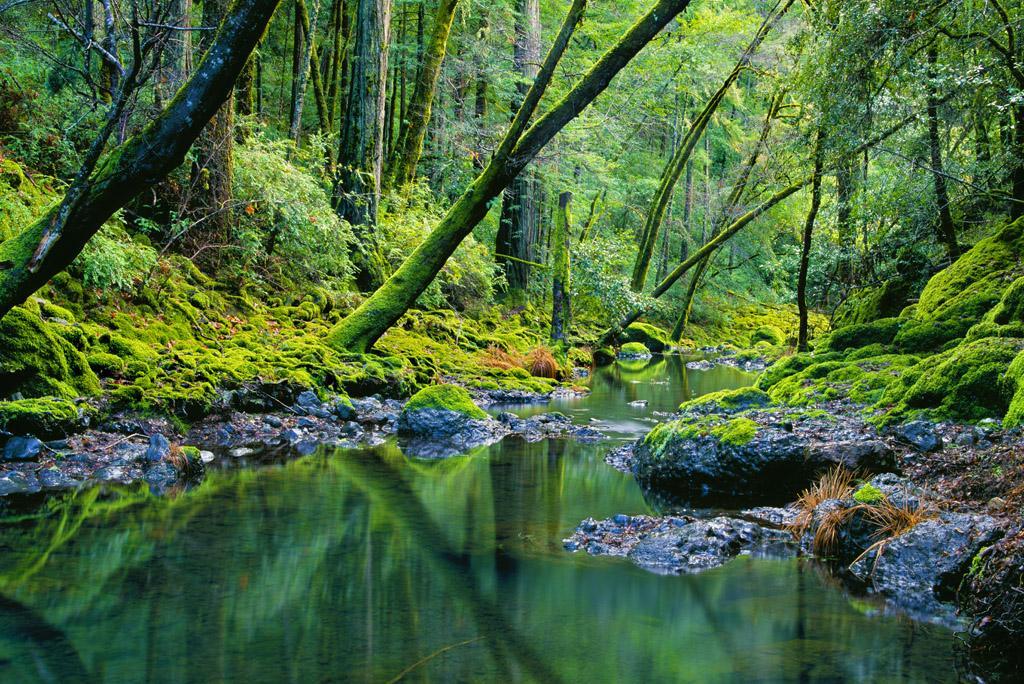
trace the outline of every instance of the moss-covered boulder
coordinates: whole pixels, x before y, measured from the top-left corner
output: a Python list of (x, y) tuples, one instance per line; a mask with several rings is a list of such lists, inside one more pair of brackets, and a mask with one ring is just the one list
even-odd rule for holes
[(918, 357), (910, 355), (883, 354), (863, 358), (861, 357), (851, 358), (823, 361), (811, 364), (798, 372), (789, 374), (767, 387), (767, 393), (773, 402), (791, 406), (809, 406), (817, 403), (836, 400), (846, 400), (864, 406), (870, 406), (879, 401), (889, 386), (919, 362)]
[(650, 359), (652, 355), (651, 351), (643, 344), (639, 342), (629, 342), (622, 345), (617, 355), (619, 359), (633, 360), (644, 359)]
[(826, 350), (836, 352), (876, 344), (888, 345), (892, 343), (905, 321), (895, 318), (878, 319), (869, 323), (852, 325), (840, 328), (832, 332), (825, 344)]
[(834, 324), (836, 328), (869, 323), (884, 318), (897, 318), (910, 302), (910, 299), (916, 295), (920, 285), (915, 288), (910, 279), (896, 278), (884, 282), (878, 285), (857, 290), (838, 307), (834, 316)]
[(659, 424), (634, 448), (632, 468), (640, 483), (648, 488), (677, 495), (687, 502), (708, 503), (742, 500), (746, 504), (757, 502), (780, 504), (790, 501), (822, 472), (838, 464), (867, 471), (882, 471), (893, 467), (892, 454), (883, 441), (871, 436), (872, 429), (853, 419), (837, 422), (795, 415), (788, 421), (781, 421), (773, 413), (753, 410), (738, 416), (693, 416)]
[(94, 395), (99, 392), (99, 382), (83, 354), (56, 331), (57, 326), (43, 321), (37, 314), (24, 307), (16, 307), (0, 320), (0, 384), (6, 397), (18, 393), (27, 398), (52, 396), (65, 399)]
[(622, 343), (638, 343), (642, 345), (651, 352), (663, 352), (671, 346), (670, 338), (668, 333), (653, 325), (638, 322), (630, 325), (624, 330), (621, 336)]
[(961, 344), (945, 352), (931, 356), (903, 372), (888, 387), (881, 398), (879, 405), (890, 408), (886, 420), (895, 421), (918, 415), (936, 419), (953, 419), (971, 421), (992, 417), (999, 418), (1006, 414), (1014, 397), (1013, 387), (1008, 382), (1008, 371), (1016, 358), (1024, 348), (1024, 339), (988, 338)]
[(52, 439), (73, 434), (86, 426), (93, 410), (86, 405), (79, 406), (69, 400), (53, 398), (38, 398), (0, 402), (0, 430), (13, 434), (30, 434), (43, 439)]
[(616, 357), (616, 353), (614, 349), (610, 347), (597, 348), (593, 353), (593, 362), (595, 366), (606, 366), (614, 363)]
[(768, 406), (771, 402), (769, 395), (765, 392), (755, 387), (746, 387), (734, 390), (725, 390), (704, 395), (692, 400), (685, 402), (679, 406), (680, 412), (700, 414), (723, 412), (730, 413)]
[(772, 346), (778, 346), (783, 345), (786, 341), (786, 335), (779, 327), (772, 325), (767, 325), (759, 328), (753, 332), (750, 338), (750, 346), (754, 346), (761, 342), (765, 342)]
[(407, 453), (415, 457), (432, 458), (453, 456), (473, 448), (498, 441), (510, 432), (507, 426), (492, 419), (474, 403), (466, 389), (452, 385), (436, 385), (425, 388), (412, 397), (400, 414), (397, 427), (400, 435), (406, 438), (405, 447)]
[(467, 390), (455, 385), (434, 385), (422, 389), (411, 398), (404, 407), (403, 414), (427, 409), (436, 410), (442, 410), (462, 414), (474, 419), (483, 420), (488, 418), (487, 414), (474, 403), (471, 396)]

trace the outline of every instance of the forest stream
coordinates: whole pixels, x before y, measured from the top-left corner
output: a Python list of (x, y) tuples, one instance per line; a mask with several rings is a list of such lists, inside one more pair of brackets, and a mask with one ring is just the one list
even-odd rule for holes
[(44, 516), (29, 513), (0, 527), (0, 681), (360, 681), (760, 681), (948, 681), (957, 679), (953, 631), (911, 620), (847, 590), (814, 560), (744, 554), (721, 567), (695, 575), (665, 576), (645, 571), (624, 560), (568, 552), (562, 542), (585, 517), (670, 513), (647, 500), (636, 480), (604, 462), (610, 447), (645, 435), (660, 413), (701, 394), (748, 385), (757, 376), (729, 366), (689, 371), (682, 356), (656, 356), (652, 361), (623, 361), (594, 371), (589, 396), (514, 409), (521, 415), (556, 410), (601, 430), (608, 438), (592, 444), (556, 438), (530, 443), (515, 437), (443, 461), (407, 458), (394, 438), (375, 448), (323, 449), (283, 465), (208, 472), (202, 485), (173, 497), (151, 497), (141, 488), (93, 487), (48, 500)]

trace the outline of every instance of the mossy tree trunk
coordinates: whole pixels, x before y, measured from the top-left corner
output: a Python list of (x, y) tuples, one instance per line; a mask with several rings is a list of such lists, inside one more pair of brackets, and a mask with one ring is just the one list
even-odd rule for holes
[(928, 138), (932, 173), (938, 211), (937, 231), (939, 240), (944, 246), (950, 261), (955, 260), (960, 251), (956, 235), (956, 230), (950, 208), (950, 203), (944, 170), (939, 129), (937, 94), (934, 82), (936, 75), (937, 49), (933, 46), (927, 50), (928, 71), (926, 104), (928, 123)]
[(344, 121), (335, 194), (339, 216), (357, 228), (358, 247), (352, 257), (358, 269), (357, 282), (363, 290), (373, 290), (379, 285), (382, 275), (376, 263), (376, 243), (373, 230), (377, 224), (383, 167), (389, 44), (392, 0), (358, 0), (355, 17), (353, 62), (348, 104)]
[(645, 286), (657, 240), (665, 215), (678, 182), (687, 168), (691, 154), (728, 91), (748, 66), (751, 59), (774, 26), (788, 10), (795, 0), (787, 0), (780, 8), (766, 17), (729, 75), (705, 105), (685, 134), (664, 171), (646, 217), (631, 280), (631, 286), (634, 291), (641, 292)]
[(71, 263), (88, 241), (117, 210), (162, 179), (184, 161), (186, 154), (205, 126), (230, 98), (234, 85), (250, 54), (263, 34), (279, 0), (250, 0), (236, 5), (224, 19), (202, 61), (189, 80), (165, 108), (143, 130), (103, 156), (89, 176), (69, 189), (75, 201), (55, 207), (20, 233), (0, 244), (0, 317), (23, 301)]
[(415, 178), (417, 165), (421, 156), (424, 140), (431, 115), (432, 105), (455, 13), (460, 0), (440, 0), (434, 19), (433, 30), (430, 41), (418, 70), (416, 81), (407, 115), (408, 121), (403, 121), (391, 181), (394, 187), (404, 187)]
[(797, 290), (797, 300), (799, 321), (798, 334), (798, 351), (803, 352), (808, 350), (809, 336), (807, 292), (807, 285), (814, 226), (821, 202), (821, 178), (823, 162), (823, 130), (819, 127), (816, 137), (813, 176), (811, 184), (811, 203), (802, 233), (802, 241)]
[(315, 44), (315, 30), (320, 9), (320, 0), (313, 0), (313, 8), (311, 14), (305, 0), (296, 0), (296, 6), (302, 31), (303, 45), (298, 68), (297, 80), (290, 118), (289, 136), (296, 146), (299, 145), (302, 128), (302, 115), (304, 108), (306, 90), (311, 73), (314, 82), (315, 96), (321, 127), (326, 127), (326, 115), (323, 90), (318, 67), (318, 56)]
[(571, 223), (570, 206), (573, 196), (572, 192), (564, 192), (559, 197), (558, 206), (556, 210), (553, 231), (551, 235), (551, 265), (553, 273), (552, 282), (552, 316), (550, 337), (553, 342), (566, 343), (571, 319), (570, 273), (571, 275)]
[[(733, 218), (747, 187), (751, 174), (767, 144), (772, 128), (773, 123), (783, 107), (785, 92), (774, 94), (769, 104), (768, 110), (755, 146), (742, 167), (732, 187), (711, 233), (711, 239), (715, 238), (720, 232)], [(670, 336), (673, 341), (679, 341), (683, 336), (688, 326), (696, 293), (713, 257), (713, 251), (699, 262), (692, 276), (683, 304), (681, 312)]]
[[(201, 135), (197, 147), (196, 161), (192, 171), (192, 183), (195, 190), (193, 207), (204, 215), (203, 231), (190, 237), (194, 247), (201, 248), (209, 244), (225, 244), (229, 241), (233, 225), (232, 196), (232, 173), (234, 134), (234, 112), (233, 89), (224, 103), (209, 121)], [(203, 0), (202, 22), (204, 26), (217, 26), (228, 13), (229, 0)], [(203, 33), (200, 43), (201, 50), (207, 51), (215, 39), (216, 33), (208, 31)]]
[[(529, 282), (530, 270), (529, 264), (533, 259), (531, 238), (535, 232), (534, 222), (536, 197), (535, 175), (529, 167), (525, 167), (512, 181), (504, 194), (495, 247), (496, 261), (504, 273), (510, 300), (523, 300)], [(531, 82), (536, 78), (541, 48), (541, 32), (539, 0), (516, 0), (515, 38), (513, 49), (513, 67), (518, 78), (516, 95), (512, 103), (512, 111), (518, 110)]]
[(494, 200), (508, 184), (560, 130), (582, 112), (640, 50), (659, 34), (661, 30), (688, 6), (690, 0), (660, 0), (602, 56), (565, 96), (531, 126), (529, 122), (584, 11), (586, 0), (575, 0), (537, 77), (517, 115), (488, 165), (450, 209), (431, 233), (385, 284), (330, 332), (330, 343), (337, 348), (354, 352), (365, 352), (405, 313), (432, 281), (461, 242), (485, 216)]

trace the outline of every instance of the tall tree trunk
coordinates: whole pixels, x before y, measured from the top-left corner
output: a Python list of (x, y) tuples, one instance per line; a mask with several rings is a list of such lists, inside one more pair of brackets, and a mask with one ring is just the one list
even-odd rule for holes
[[(517, 300), (523, 298), (529, 281), (530, 270), (529, 265), (532, 256), (529, 238), (533, 230), (531, 218), (535, 210), (533, 172), (524, 168), (505, 191), (496, 242), (496, 261), (504, 272), (510, 299)], [(512, 104), (512, 111), (518, 110), (531, 82), (537, 75), (537, 66), (540, 60), (540, 23), (539, 0), (517, 0), (513, 60), (513, 67), (518, 77), (516, 97)]]
[(248, 0), (236, 4), (225, 19), (193, 76), (183, 87), (182, 96), (174, 98), (143, 130), (103, 156), (89, 175), (71, 187), (64, 201), (18, 234), (0, 244), (0, 317), (44, 285), (76, 258), (88, 241), (115, 212), (179, 166), (207, 123), (229, 99), (235, 82), (251, 52), (264, 32), (279, 0)]
[(357, 228), (359, 243), (354, 258), (358, 271), (358, 282), (363, 289), (372, 289), (379, 285), (383, 274), (376, 262), (377, 258), (374, 231), (377, 222), (383, 169), (388, 60), (390, 37), (391, 0), (358, 0), (355, 19), (352, 79), (344, 124), (343, 145), (339, 152), (339, 172), (335, 190), (339, 216)]
[(239, 77), (235, 90), (235, 112), (241, 116), (248, 116), (253, 114), (256, 110), (256, 64), (258, 60), (258, 55), (254, 53), (247, 62), (245, 67)]
[(807, 292), (807, 285), (814, 226), (821, 202), (821, 179), (823, 160), (823, 131), (819, 128), (816, 136), (813, 178), (811, 184), (811, 203), (802, 234), (802, 242), (797, 291), (797, 300), (799, 320), (798, 339), (798, 351), (803, 352), (808, 351), (809, 335)]
[(571, 225), (570, 206), (573, 196), (572, 192), (565, 192), (560, 195), (551, 236), (551, 247), (552, 251), (551, 266), (553, 271), (551, 342), (567, 342), (568, 332), (571, 321), (570, 277), (571, 271)]
[(328, 85), (326, 94), (327, 112), (327, 129), (330, 133), (334, 131), (337, 113), (337, 106), (338, 94), (341, 76), (343, 47), (345, 43), (344, 30), (343, 26), (345, 11), (344, 0), (334, 0), (332, 10), (332, 22), (333, 40), (330, 55), (330, 61), (327, 80)]
[(1013, 129), (1014, 151), (1012, 158), (1013, 166), (1011, 172), (1012, 202), (1010, 212), (1011, 220), (1016, 220), (1024, 216), (1024, 105), (1019, 104), (1012, 107), (1013, 117)]
[(617, 73), (687, 7), (689, 0), (659, 0), (649, 12), (628, 30), (616, 44), (605, 53), (561, 100), (554, 105), (527, 130), (530, 120), (553, 75), (555, 68), (583, 14), (586, 0), (575, 0), (556, 40), (523, 104), (487, 166), (449, 210), (430, 234), (381, 288), (334, 328), (329, 335), (329, 343), (336, 348), (356, 352), (365, 352), (398, 320), (430, 284), (458, 246), (486, 215), (491, 203), (502, 191), (559, 131), (583, 111), (608, 85)]
[(786, 0), (779, 10), (767, 15), (733, 69), (696, 118), (676, 149), (661, 177), (658, 188), (650, 206), (641, 235), (639, 250), (635, 261), (631, 284), (633, 291), (642, 292), (645, 286), (658, 235), (675, 188), (687, 165), (692, 152), (728, 91), (739, 77), (747, 68), (751, 59), (774, 26), (788, 10), (795, 0)]
[[(320, 7), (320, 0), (314, 0), (311, 14), (304, 0), (296, 0), (296, 8), (299, 15), (303, 47), (297, 73), (297, 82), (292, 104), (289, 136), (297, 147), (301, 138), (302, 120), (307, 82), (312, 71), (314, 83), (319, 84), (320, 73), (316, 65), (318, 61), (315, 46), (315, 33)], [(316, 102), (322, 126), (326, 125), (326, 115), (321, 85), (316, 94)]]
[[(196, 188), (195, 208), (203, 212), (206, 219), (202, 234), (193, 236), (193, 240), (208, 243), (228, 243), (233, 225), (233, 213), (231, 209), (234, 131), (234, 113), (233, 95), (229, 93), (227, 100), (209, 121), (198, 141), (196, 160), (192, 175), (193, 184)], [(202, 22), (204, 26), (217, 26), (228, 13), (229, 0), (203, 0)], [(217, 35), (213, 31), (203, 32), (200, 44), (202, 51), (207, 51)], [(214, 255), (218, 252), (214, 250), (206, 254)]]
[(944, 172), (939, 131), (937, 94), (934, 83), (937, 54), (936, 48), (932, 47), (927, 51), (928, 69), (927, 102), (928, 132), (932, 172), (939, 216), (937, 225), (939, 239), (945, 247), (951, 262), (959, 255), (960, 250), (957, 242), (956, 231), (951, 213), (945, 173)]
[(423, 143), (431, 115), (431, 109), (455, 13), (459, 0), (440, 0), (434, 19), (432, 35), (422, 62), (419, 66), (414, 90), (407, 117), (402, 123), (402, 129), (397, 148), (397, 154), (391, 181), (394, 187), (404, 187), (415, 178), (416, 170), (422, 151)]

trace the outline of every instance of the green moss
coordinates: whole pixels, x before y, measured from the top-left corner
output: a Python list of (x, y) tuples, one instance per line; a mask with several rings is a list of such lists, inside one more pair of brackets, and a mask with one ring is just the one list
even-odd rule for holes
[(754, 331), (750, 338), (750, 344), (755, 345), (760, 342), (766, 342), (773, 346), (778, 346), (784, 344), (786, 340), (786, 336), (781, 329), (773, 325), (763, 326)]
[(916, 356), (891, 354), (853, 360), (833, 360), (810, 364), (798, 372), (792, 373), (770, 387), (768, 393), (773, 402), (793, 406), (807, 406), (817, 402), (838, 399), (847, 399), (857, 404), (868, 406), (878, 402), (888, 386), (906, 373), (908, 369), (915, 367), (919, 360)]
[(1003, 419), (1004, 426), (1008, 428), (1018, 427), (1024, 423), (1024, 352), (1020, 352), (1009, 365), (1003, 380), (1005, 391), (1011, 398), (1007, 411)]
[(747, 444), (753, 440), (757, 434), (758, 424), (747, 418), (739, 417), (726, 422), (711, 429), (711, 434), (719, 439), (722, 443), (733, 446), (742, 446)]
[(868, 483), (861, 486), (853, 495), (854, 500), (862, 504), (869, 505), (875, 505), (881, 503), (886, 498), (883, 492), (872, 484)]
[(55, 334), (53, 326), (42, 321), (39, 316), (22, 307), (14, 307), (0, 322), (0, 339), (4, 340), (0, 348), (0, 385), (12, 394), (18, 392), (29, 398), (51, 396), (67, 399), (98, 394), (99, 390), (98, 379), (89, 367), (84, 356), (63, 338)]
[(455, 385), (432, 385), (421, 390), (413, 396), (405, 406), (404, 411), (413, 411), (423, 409), (440, 409), (452, 411), (464, 414), (474, 419), (483, 420), (489, 416), (473, 402), (471, 397), (466, 389)]
[(695, 399), (685, 402), (679, 406), (679, 411), (699, 411), (714, 408), (720, 408), (728, 410), (746, 410), (752, 408), (762, 408), (770, 404), (771, 400), (767, 393), (755, 387), (747, 387), (734, 390), (725, 390), (704, 395)]
[(908, 279), (896, 278), (876, 286), (864, 288), (856, 291), (839, 306), (834, 316), (834, 321), (837, 328), (869, 323), (879, 319), (897, 317), (906, 306), (910, 298), (916, 295), (920, 286), (915, 288)]
[(604, 347), (598, 349), (594, 352), (593, 359), (595, 366), (605, 366), (614, 363), (616, 357), (615, 350), (610, 347)]
[(99, 376), (104, 377), (108, 377), (112, 375), (118, 375), (124, 372), (126, 364), (123, 359), (116, 355), (103, 352), (92, 352), (87, 355), (87, 361), (91, 369)]
[(870, 323), (851, 325), (835, 330), (827, 340), (826, 346), (829, 351), (841, 351), (873, 344), (887, 345), (892, 343), (904, 323), (899, 319), (893, 318), (875, 320)]
[(619, 353), (620, 357), (641, 357), (650, 356), (651, 352), (649, 351), (648, 347), (641, 343), (637, 342), (627, 342), (621, 346)]
[(671, 344), (668, 333), (653, 325), (638, 322), (632, 324), (622, 333), (621, 338), (624, 343), (637, 343), (642, 345), (648, 350), (652, 352), (661, 352), (669, 348)]
[(1014, 395), (1008, 381), (1008, 368), (1024, 347), (1024, 339), (1011, 339), (986, 338), (978, 341), (965, 343), (939, 354), (926, 358), (907, 372), (901, 374), (886, 390), (880, 401), (881, 405), (891, 407), (885, 418), (888, 423), (917, 415), (923, 415), (936, 419), (954, 419), (972, 421), (990, 417), (1001, 418), (1008, 410)]
[(901, 351), (912, 353), (932, 353), (940, 351), (945, 345), (964, 336), (970, 325), (970, 321), (957, 321), (913, 320), (906, 323), (895, 337), (894, 344)]
[(14, 434), (30, 434), (46, 439), (64, 435), (80, 422), (79, 408), (72, 402), (63, 399), (47, 398), (14, 401), (0, 402), (0, 428)]

